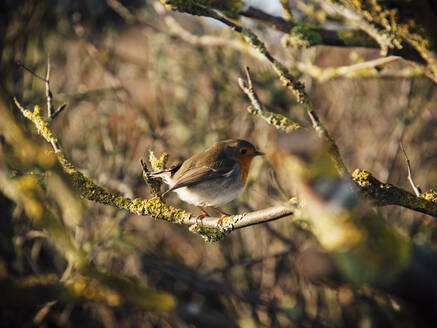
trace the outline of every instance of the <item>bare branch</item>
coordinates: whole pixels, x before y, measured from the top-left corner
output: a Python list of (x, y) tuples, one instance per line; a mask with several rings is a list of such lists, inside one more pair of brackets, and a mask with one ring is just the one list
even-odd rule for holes
[(26, 66), (20, 62), (17, 62), (17, 66), (18, 65), (33, 75), (37, 78), (44, 82), (46, 82), (46, 79), (42, 77)]
[(420, 188), (414, 182), (411, 168), (410, 163), (403, 145), (401, 141), (400, 144), (400, 145), (406, 160), (408, 171), (408, 179), (416, 195), (416, 196), (420, 197), (422, 193)]
[(54, 108), (52, 101), (53, 99), (52, 93), (50, 89), (50, 73), (51, 69), (50, 60), (50, 56), (48, 56), (47, 63), (47, 72), (45, 82), (46, 89), (47, 109), (47, 113), (48, 118), (53, 118)]
[(61, 105), (53, 112), (51, 117), (49, 117), (53, 120), (66, 108), (67, 104), (65, 103)]

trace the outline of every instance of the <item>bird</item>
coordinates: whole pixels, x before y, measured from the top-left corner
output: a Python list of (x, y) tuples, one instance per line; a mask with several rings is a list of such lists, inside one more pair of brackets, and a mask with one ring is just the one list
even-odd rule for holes
[(216, 207), (227, 203), (233, 200), (239, 196), (243, 190), (247, 181), (248, 174), (252, 160), (257, 156), (265, 154), (256, 149), (254, 145), (246, 140), (238, 139), (230, 139), (217, 142), (207, 149), (170, 168), (150, 173), (150, 176), (154, 178), (161, 178), (170, 188), (162, 194), (163, 196), (170, 192), (175, 192), (182, 201), (192, 204), (198, 207), (202, 213), (195, 219), (201, 219), (209, 216), (208, 212), (203, 208), (209, 208), (215, 211), (221, 215), (220, 220), (229, 215)]

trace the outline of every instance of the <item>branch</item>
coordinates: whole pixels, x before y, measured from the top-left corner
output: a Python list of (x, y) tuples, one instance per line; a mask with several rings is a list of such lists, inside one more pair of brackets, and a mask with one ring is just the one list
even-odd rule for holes
[[(329, 30), (321, 28), (312, 28), (312, 30), (320, 35), (320, 44), (331, 46), (356, 47), (360, 46), (363, 47), (377, 48), (378, 44), (371, 38), (367, 36), (367, 34), (359, 30), (346, 29), (344, 30)], [(284, 33), (289, 34), (294, 27), (298, 26), (302, 26), (302, 24), (298, 24), (294, 22), (288, 21), (280, 17), (268, 14), (261, 10), (253, 7), (247, 9), (239, 12), (240, 15), (251, 19), (263, 25), (274, 29)]]
[(355, 183), (360, 189), (364, 196), (370, 200), (375, 202), (378, 206), (393, 205), (398, 205), (436, 217), (437, 217), (437, 194), (430, 192), (421, 194), (421, 198), (411, 193), (393, 185), (388, 183), (384, 183), (378, 180), (368, 171), (360, 169), (356, 169), (352, 174), (352, 178)]

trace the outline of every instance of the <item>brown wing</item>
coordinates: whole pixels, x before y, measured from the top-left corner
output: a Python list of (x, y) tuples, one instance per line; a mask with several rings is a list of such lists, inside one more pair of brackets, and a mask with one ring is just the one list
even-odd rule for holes
[(205, 165), (197, 167), (189, 167), (185, 168), (182, 166), (180, 170), (182, 173), (176, 172), (175, 176), (176, 182), (173, 187), (166, 191), (166, 193), (173, 190), (184, 187), (188, 186), (192, 186), (205, 181), (214, 179), (225, 175), (231, 171), (235, 163), (236, 162), (232, 160), (227, 159), (218, 161), (213, 162), (208, 165)]

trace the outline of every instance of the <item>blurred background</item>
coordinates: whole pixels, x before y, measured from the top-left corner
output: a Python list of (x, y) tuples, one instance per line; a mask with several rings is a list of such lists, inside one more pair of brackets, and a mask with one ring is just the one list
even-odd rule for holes
[[(268, 156), (254, 160), (247, 187), (242, 196), (222, 209), (230, 213), (240, 213), (272, 206), (295, 196), (293, 190), (281, 184), (268, 160), (274, 149), (276, 129), (246, 112), (248, 101), (236, 82), (250, 66), (256, 90), (268, 110), (286, 115), (307, 127), (311, 126), (303, 109), (281, 84), (269, 65), (242, 43), (238, 36), (222, 25), (203, 18), (168, 12), (159, 2), (134, 0), (32, 1), (4, 0), (0, 5), (0, 88), (1, 175), (0, 266), (1, 293), (0, 326), (84, 327), (358, 327), (398, 326), (400, 316), (406, 315), (406, 325), (412, 322), (408, 314), (402, 314), (391, 296), (369, 289), (357, 290), (349, 286), (309, 282), (298, 274), (295, 263), (304, 250), (317, 249), (318, 243), (297, 216), (236, 231), (218, 243), (207, 243), (184, 227), (136, 215), (80, 199), (69, 180), (49, 154), (50, 148), (13, 104), (13, 96), (29, 109), (38, 104), (45, 110), (45, 84), (22, 66), (45, 78), (48, 55), (51, 63), (50, 83), (55, 107), (67, 102), (67, 109), (57, 117), (52, 126), (68, 158), (85, 174), (99, 185), (128, 197), (150, 197), (141, 176), (140, 159), (148, 158), (148, 151), (171, 153), (169, 163), (186, 158), (220, 140), (231, 138), (247, 138)], [(353, 68), (333, 73), (333, 68), (353, 65), (381, 57), (378, 49), (324, 46), (302, 49), (284, 48), (280, 33), (242, 17), (240, 23), (252, 28), (267, 44), (273, 55), (299, 76), (325, 125), (337, 143), (349, 171), (359, 168), (370, 170), (379, 180), (410, 190), (405, 161), (399, 146), (402, 140), (410, 160), (416, 183), (425, 191), (437, 185), (437, 153), (436, 84), (401, 59), (362, 69)], [(375, 209), (393, 227), (416, 242), (436, 244), (436, 222), (429, 216), (400, 207), (391, 206)], [(341, 23), (312, 1), (292, 1), (292, 10), (298, 20), (334, 27)], [(280, 1), (245, 1), (245, 6), (255, 6), (273, 15), (282, 16)], [(99, 274), (75, 270), (77, 257), (95, 267)], [(197, 209), (179, 201), (176, 195), (168, 195), (168, 203), (197, 214)], [(42, 220), (31, 213), (44, 213)]]

